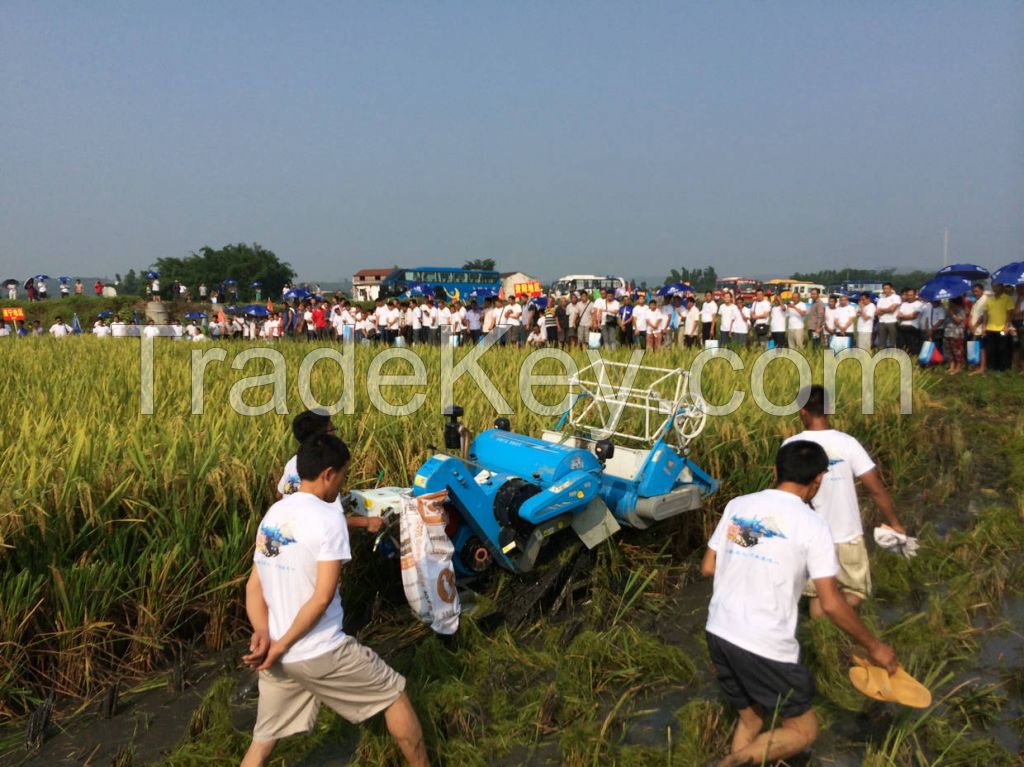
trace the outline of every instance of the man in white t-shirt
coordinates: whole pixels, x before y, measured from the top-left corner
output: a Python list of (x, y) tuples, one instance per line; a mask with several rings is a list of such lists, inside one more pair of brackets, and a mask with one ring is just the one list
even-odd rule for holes
[(451, 343), (447, 340), (451, 333), (452, 317), (452, 309), (447, 305), (443, 299), (439, 299), (437, 303), (438, 304), (437, 313), (437, 320), (440, 334), (442, 339), (442, 343)]
[(578, 327), (577, 332), (577, 341), (580, 346), (586, 348), (589, 343), (589, 333), (591, 332), (595, 310), (592, 302), (589, 296), (586, 292), (581, 292), (579, 298), (577, 314)]
[(788, 343), (787, 331), (788, 311), (786, 306), (778, 295), (772, 298), (770, 313), (770, 318), (769, 322), (771, 338), (776, 348), (785, 348)]
[(385, 340), (387, 335), (387, 325), (388, 309), (383, 299), (378, 298), (375, 303), (375, 307), (372, 313), (372, 319), (376, 330)]
[(894, 292), (892, 282), (883, 284), (883, 291), (877, 302), (876, 309), (876, 319), (878, 323), (878, 329), (877, 344), (880, 349), (894, 348), (897, 343), (897, 312), (902, 302), (901, 297)]
[(634, 329), (633, 335), (636, 343), (641, 349), (647, 348), (647, 334), (649, 327), (649, 320), (651, 309), (647, 304), (645, 295), (642, 291), (637, 298), (636, 304), (633, 308), (631, 321)]
[[(817, 587), (826, 616), (867, 650), (873, 661), (893, 673), (899, 664), (894, 650), (871, 633), (839, 593), (835, 575), (840, 571), (828, 526), (808, 505), (825, 479), (830, 461), (822, 448), (813, 442), (795, 441), (782, 446), (775, 457), (776, 488), (731, 500), (710, 540), (701, 568), (703, 576), (715, 578), (706, 627), (707, 647), (722, 693), (740, 715), (729, 755), (719, 763), (720, 767), (773, 763), (806, 750), (817, 737), (818, 723), (811, 707), (815, 691), (811, 672), (800, 663), (796, 631), (800, 594), (809, 577)], [(779, 722), (772, 730), (762, 733), (766, 721)]]
[(387, 338), (389, 344), (394, 344), (401, 334), (401, 328), (403, 313), (396, 298), (392, 299), (388, 307), (386, 316)]
[(896, 313), (898, 323), (897, 330), (897, 336), (898, 346), (909, 354), (917, 355), (920, 351), (921, 341), (921, 331), (919, 325), (919, 317), (924, 306), (917, 298), (915, 289), (905, 288), (903, 292), (902, 302)]
[(620, 307), (619, 302), (615, 297), (614, 289), (602, 291), (603, 297), (594, 302), (593, 316), (598, 324), (598, 328), (602, 336), (602, 346), (606, 348), (616, 348), (618, 337), (618, 312)]
[(109, 327), (101, 320), (97, 320), (94, 324), (92, 332), (94, 336), (101, 338), (110, 337), (111, 331)]
[(704, 300), (700, 309), (701, 337), (704, 342), (715, 339), (717, 336), (716, 332), (719, 310), (718, 303), (714, 300), (712, 291), (705, 291)]
[[(871, 594), (871, 584), (867, 550), (864, 543), (863, 527), (855, 484), (858, 479), (871, 495), (876, 506), (891, 528), (902, 534), (906, 533), (895, 512), (892, 499), (874, 463), (866, 451), (854, 437), (833, 429), (829, 425), (824, 387), (815, 384), (800, 394), (801, 399), (806, 398), (806, 403), (800, 411), (800, 418), (805, 430), (785, 441), (784, 445), (797, 440), (812, 441), (822, 446), (829, 456), (829, 469), (811, 505), (828, 524), (835, 545), (840, 568), (837, 578), (840, 591), (851, 606), (856, 607)], [(823, 614), (813, 584), (809, 583), (804, 593), (811, 598), (810, 607), (812, 618)]]
[(600, 332), (603, 326), (606, 309), (606, 291), (600, 290), (597, 298), (593, 301), (592, 305), (591, 326), (588, 330), (595, 330)]
[(142, 335), (146, 338), (155, 338), (160, 336), (160, 328), (155, 323), (154, 319), (149, 319), (146, 326), (143, 329)]
[(509, 301), (506, 309), (507, 323), (511, 328), (509, 332), (510, 341), (514, 342), (519, 345), (525, 344), (525, 328), (523, 324), (523, 314), (524, 310), (521, 298), (517, 297)]
[(471, 299), (468, 310), (466, 310), (465, 317), (466, 326), (472, 343), (477, 343), (481, 335), (482, 330), (483, 316), (480, 310), (476, 299)]
[(863, 292), (860, 297), (857, 310), (856, 327), (856, 336), (858, 348), (870, 351), (872, 347), (872, 338), (874, 327), (874, 320), (876, 312), (876, 306), (871, 300), (870, 296), (867, 292)]
[[(735, 304), (732, 293), (728, 291), (723, 294), (722, 303), (718, 309), (718, 324), (720, 335), (719, 341), (721, 346), (725, 346), (735, 342), (733, 335), (735, 326), (743, 329), (747, 327), (740, 308)], [(746, 341), (746, 332), (744, 329), (743, 338), (743, 345)]]
[(750, 308), (750, 319), (753, 325), (754, 341), (759, 344), (766, 345), (769, 338), (770, 330), (770, 324), (771, 304), (765, 297), (763, 289), (755, 292), (755, 297)]
[(684, 344), (686, 348), (691, 348), (697, 345), (697, 341), (700, 336), (702, 324), (701, 313), (697, 308), (695, 299), (693, 295), (689, 295), (686, 299), (683, 323)]
[(57, 316), (54, 323), (49, 329), (49, 334), (56, 338), (66, 337), (72, 333), (72, 328), (63, 322), (62, 318)]
[(850, 305), (848, 294), (844, 294), (839, 297), (839, 304), (834, 313), (835, 334), (842, 336), (852, 336), (855, 331), (855, 322), (857, 315), (857, 310), (855, 306)]
[(405, 689), (405, 680), (374, 653), (343, 632), (343, 610), (338, 587), (342, 565), (351, 559), (347, 525), (336, 503), (345, 481), (349, 452), (343, 442), (330, 433), (313, 434), (299, 448), (296, 465), (300, 480), (298, 490), (272, 505), (259, 524), (253, 561), (254, 565), (246, 589), (246, 610), (253, 629), (249, 652), (242, 660), (259, 673), (259, 700), (252, 742), (242, 762), (242, 767), (256, 767), (265, 763), (280, 738), (309, 731), (315, 723), (320, 705), (326, 704), (348, 721), (357, 724), (384, 710), (386, 725), (409, 764), (425, 767), (428, 763), (422, 730)]

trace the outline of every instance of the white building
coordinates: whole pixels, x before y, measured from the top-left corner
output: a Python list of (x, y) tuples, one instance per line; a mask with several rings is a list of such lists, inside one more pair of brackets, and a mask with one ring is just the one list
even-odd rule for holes
[(375, 301), (380, 294), (380, 285), (384, 278), (394, 270), (392, 269), (363, 269), (354, 274), (352, 278), (352, 298), (356, 301)]

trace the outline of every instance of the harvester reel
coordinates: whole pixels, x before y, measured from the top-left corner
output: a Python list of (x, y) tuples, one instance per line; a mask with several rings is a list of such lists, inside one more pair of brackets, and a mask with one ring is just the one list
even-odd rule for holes
[(703, 406), (703, 402), (699, 400), (689, 402), (675, 417), (673, 424), (681, 446), (685, 446), (701, 434), (706, 425), (707, 419), (707, 413)]

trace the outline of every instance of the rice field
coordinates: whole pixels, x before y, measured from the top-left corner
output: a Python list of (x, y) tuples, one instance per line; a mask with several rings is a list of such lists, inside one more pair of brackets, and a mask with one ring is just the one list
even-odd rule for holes
[[(200, 653), (235, 652), (247, 638), (241, 599), (257, 520), (270, 503), (281, 466), (294, 450), (289, 420), (304, 408), (297, 378), (308, 344), (280, 344), (286, 373), (274, 410), (247, 417), (232, 407), (232, 395), (253, 407), (272, 400), (269, 383), (239, 394), (236, 384), (246, 376), (274, 374), (267, 359), (231, 367), (233, 356), (248, 347), (227, 345), (227, 361), (207, 365), (202, 415), (194, 415), (189, 344), (156, 344), (152, 415), (143, 415), (138, 344), (131, 342), (46, 338), (17, 341), (0, 384), (5, 439), (0, 458), (4, 502), (0, 521), (0, 718), (18, 722), (51, 696), (65, 713), (96, 702), (117, 679), (128, 686), (164, 673), (186, 646)], [(799, 427), (798, 419), (765, 414), (748, 396), (736, 414), (709, 420), (690, 457), (724, 484), (704, 514), (596, 549), (576, 605), (549, 619), (533, 614), (515, 627), (485, 621), (520, 585), (506, 574), (491, 579), (455, 650), (443, 646), (393, 606), (364, 629), (364, 642), (395, 647), (395, 664), (407, 675), (437, 763), (496, 764), (692, 764), (722, 751), (731, 717), (706, 688), (706, 659), (660, 631), (661, 615), (694, 577), (694, 555), (725, 500), (769, 485), (774, 450)], [(1021, 500), (1003, 494), (1000, 509), (957, 534), (925, 527), (932, 553), (909, 565), (893, 559), (877, 566), (881, 598), (923, 600), (910, 618), (868, 614), (886, 627), (892, 642), (916, 648), (919, 664), (943, 657), (949, 670), (978, 650), (977, 615), (997, 616), (1002, 593), (1020, 589)], [(878, 369), (875, 415), (858, 413), (859, 372), (840, 366), (836, 425), (868, 444), (896, 492), (946, 504), (974, 480), (980, 456), (1020, 446), (1011, 427), (990, 424), (980, 445), (950, 408), (984, 408), (987, 389), (952, 391), (932, 374), (914, 374), (914, 415), (900, 417), (897, 366), (887, 362)], [(351, 415), (335, 416), (339, 434), (353, 450), (350, 486), (405, 485), (441, 438), (441, 356), (436, 348), (421, 351), (427, 384), (380, 390), (394, 405), (422, 392), (425, 406), (401, 418), (374, 409), (368, 389), (373, 353), (355, 350)], [(949, 758), (978, 721), (967, 714), (912, 722), (898, 717), (861, 747), (866, 764), (901, 765), (972, 763)], [(209, 764), (210, 755), (240, 753), (247, 739), (227, 718), (233, 683), (228, 677), (214, 686), (183, 743), (166, 764)], [(353, 741), (353, 764), (397, 764), (397, 754), (379, 725), (357, 731), (324, 714), (314, 737), (285, 745), (277, 763), (296, 764), (322, 743)], [(535, 435), (555, 421), (525, 409), (517, 384), (524, 351), (496, 347), (479, 364), (513, 410), (512, 429)], [(843, 645), (825, 626), (813, 624), (806, 637), (827, 713), (863, 709), (836, 675)], [(628, 743), (626, 723), (673, 691), (687, 697), (658, 743)], [(368, 606), (382, 589), (362, 547), (342, 578), (347, 613)], [(466, 375), (454, 383), (454, 401), (465, 408), (465, 423), (474, 431), (491, 426), (496, 410)], [(706, 370), (704, 395), (718, 405), (749, 381), (718, 360)], [(334, 402), (347, 391), (338, 367), (322, 362), (312, 370), (311, 391), (320, 402)], [(766, 377), (766, 395), (776, 402), (790, 401), (799, 384), (794, 366), (773, 362)], [(676, 350), (647, 356), (647, 364), (689, 366), (693, 354)], [(548, 405), (564, 397), (564, 386), (533, 390)], [(961, 689), (942, 703), (985, 709), (985, 701), (963, 702)], [(409, 375), (410, 365), (393, 361), (378, 372)], [(918, 594), (927, 582), (942, 583), (944, 596)], [(810, 359), (813, 377), (821, 381), (822, 360)], [(536, 367), (537, 374), (558, 372), (550, 360)], [(988, 762), (999, 765), (999, 746), (992, 742)], [(619, 350), (605, 356), (625, 361), (629, 354)]]

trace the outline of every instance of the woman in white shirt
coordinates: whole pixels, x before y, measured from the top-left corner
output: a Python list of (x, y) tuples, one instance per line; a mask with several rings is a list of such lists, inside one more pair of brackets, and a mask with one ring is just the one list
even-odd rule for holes
[(684, 337), (684, 344), (687, 349), (696, 346), (697, 339), (701, 331), (701, 315), (696, 305), (693, 295), (686, 298), (686, 306), (683, 325)]
[(837, 303), (835, 297), (829, 297), (825, 312), (825, 320), (824, 329), (825, 337), (823, 340), (827, 346), (830, 341), (831, 337), (836, 333), (836, 319)]
[(653, 304), (647, 315), (647, 349), (656, 350), (662, 347), (663, 338), (665, 330), (668, 324), (668, 317)]
[(771, 338), (774, 343), (774, 348), (785, 348), (787, 345), (787, 338), (786, 334), (787, 326), (787, 318), (788, 312), (786, 306), (784, 306), (780, 296), (776, 294), (772, 299), (769, 321)]
[(787, 303), (787, 318), (788, 322), (787, 333), (787, 340), (790, 348), (799, 348), (803, 346), (805, 333), (805, 316), (808, 310), (806, 305), (796, 297), (791, 297)]
[(749, 343), (750, 335), (750, 329), (752, 318), (752, 310), (750, 306), (738, 306), (738, 317), (733, 324), (733, 343), (737, 345), (745, 347)]
[(634, 329), (634, 337), (640, 348), (647, 348), (647, 336), (649, 329), (649, 317), (651, 313), (646, 301), (645, 295), (641, 292), (637, 298), (637, 303), (633, 310), (631, 319)]
[(869, 295), (866, 292), (861, 294), (859, 304), (856, 322), (856, 340), (858, 348), (870, 351), (872, 347), (872, 338), (874, 327), (874, 320), (876, 312), (876, 306), (870, 299)]

